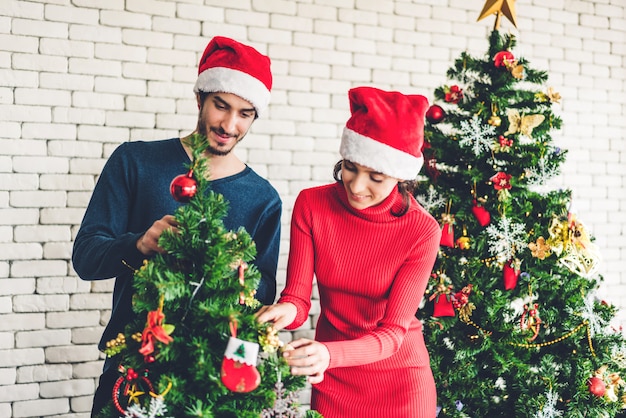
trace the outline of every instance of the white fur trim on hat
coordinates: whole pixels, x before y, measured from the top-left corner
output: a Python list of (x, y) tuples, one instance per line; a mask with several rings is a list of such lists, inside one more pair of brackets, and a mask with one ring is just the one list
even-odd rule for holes
[(258, 115), (264, 112), (270, 103), (271, 93), (261, 81), (247, 73), (234, 69), (223, 67), (214, 67), (206, 70), (199, 74), (194, 87), (194, 92), (205, 92), (209, 93), (214, 92), (232, 93), (250, 102), (255, 109)]
[(340, 155), (345, 159), (368, 167), (391, 177), (406, 180), (415, 180), (423, 164), (423, 156), (416, 157), (412, 155), (370, 138), (345, 127), (343, 133), (340, 148)]

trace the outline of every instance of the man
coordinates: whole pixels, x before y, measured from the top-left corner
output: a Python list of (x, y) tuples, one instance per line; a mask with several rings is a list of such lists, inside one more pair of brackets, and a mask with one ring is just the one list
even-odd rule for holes
[[(83, 280), (97, 280), (115, 277), (112, 314), (98, 346), (103, 350), (107, 341), (115, 339), (132, 317), (131, 301), (133, 271), (141, 266), (143, 260), (163, 250), (157, 244), (162, 231), (176, 226), (173, 214), (180, 205), (170, 194), (169, 185), (173, 178), (187, 171), (186, 164), (190, 164), (192, 153), (183, 137), (146, 142), (140, 141), (123, 143), (113, 152), (106, 164), (97, 183), (75, 240), (72, 259), (75, 270)], [(222, 194), (229, 203), (229, 213), (224, 219), (225, 228), (235, 230), (243, 226), (256, 243), (257, 255), (254, 262), (262, 277), (255, 297), (264, 304), (273, 304), (276, 291), (276, 273), (279, 248), (282, 203), (276, 190), (235, 155), (232, 151), (247, 133), (253, 122), (268, 107), (272, 82), (269, 59), (251, 47), (228, 38), (215, 37), (208, 44), (200, 61), (197, 81), (194, 87), (199, 110), (196, 132), (206, 136), (208, 143), (210, 186), (215, 192)], [(118, 376), (115, 358), (107, 358), (94, 399), (92, 416), (98, 413), (111, 399), (112, 388)]]

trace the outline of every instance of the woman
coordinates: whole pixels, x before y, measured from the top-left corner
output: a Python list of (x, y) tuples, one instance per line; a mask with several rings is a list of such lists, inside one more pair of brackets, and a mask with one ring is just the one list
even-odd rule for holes
[(335, 167), (335, 183), (303, 190), (297, 198), (293, 209), (286, 285), (277, 304), (264, 307), (259, 311), (258, 321), (273, 322), (277, 329), (296, 329), (308, 319), (313, 278), (317, 280), (321, 309), (314, 341), (302, 338), (288, 344), (284, 353), (294, 375), (306, 375), (312, 385), (311, 408), (330, 418), (368, 417), (431, 418), (436, 416), (436, 390), (422, 333), (422, 326), (415, 316), (426, 287), (439, 248), (440, 228), (436, 220), (419, 205), (410, 193), (410, 185), (422, 166), (423, 123), (428, 102), (423, 96), (384, 91), (370, 87), (359, 87), (349, 91), (351, 115), (343, 132), (340, 153), (343, 159)]

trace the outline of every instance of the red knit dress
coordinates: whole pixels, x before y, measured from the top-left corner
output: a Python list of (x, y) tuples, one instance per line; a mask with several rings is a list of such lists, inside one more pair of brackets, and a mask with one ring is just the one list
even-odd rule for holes
[(313, 385), (311, 407), (328, 418), (433, 418), (436, 414), (436, 390), (422, 333), (422, 326), (415, 316), (422, 298), (439, 248), (440, 228), (436, 220), (413, 199), (408, 213), (400, 217), (393, 216), (389, 210), (402, 208), (402, 198), (396, 189), (379, 205), (362, 210), (355, 209), (349, 204), (343, 184), (336, 183), (304, 190), (297, 197), (293, 210), (286, 286), (278, 302), (292, 302), (297, 308), (297, 317), (287, 329), (296, 329), (308, 319), (313, 279), (315, 274), (320, 297), (321, 312), (316, 328), (316, 340), (327, 345), (330, 355), (330, 364), (321, 383)]

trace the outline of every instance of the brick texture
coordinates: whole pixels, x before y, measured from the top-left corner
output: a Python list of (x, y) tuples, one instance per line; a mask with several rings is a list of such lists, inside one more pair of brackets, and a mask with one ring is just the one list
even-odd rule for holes
[[(237, 153), (277, 187), (285, 203), (278, 282), (282, 288), (288, 247), (288, 227), (294, 198), (302, 188), (331, 181), (341, 130), (348, 116), (347, 89), (362, 84), (431, 96), (434, 88), (446, 82), (445, 72), (461, 51), (483, 54), (494, 19), (475, 22), (482, 5), (454, 0), (314, 0), (204, 0), (94, 0), (50, 1), (4, 0), (0, 2), (0, 298), (0, 417), (88, 417), (93, 393), (103, 358), (95, 346), (110, 314), (112, 280), (90, 283), (77, 279), (70, 262), (72, 241), (100, 170), (115, 147), (126, 140), (157, 139), (188, 133), (194, 128), (197, 110), (192, 92), (198, 58), (212, 35), (230, 36), (249, 43), (272, 57), (275, 87), (268, 116), (257, 121)], [(603, 256), (601, 297), (620, 307), (619, 321), (626, 324), (626, 274), (621, 262), (626, 258), (626, 33), (626, 4), (619, 0), (580, 0), (548, 2), (520, 0), (516, 3), (518, 30), (503, 19), (503, 29), (518, 35), (518, 50), (534, 67), (548, 71), (550, 84), (564, 97), (558, 112), (565, 124), (554, 136), (558, 145), (569, 150), (568, 159), (553, 186), (573, 189), (573, 209), (595, 237)], [(320, 303), (314, 300), (310, 323), (293, 332), (282, 332), (280, 338), (312, 337)], [(306, 406), (310, 392), (305, 389), (299, 399)]]

